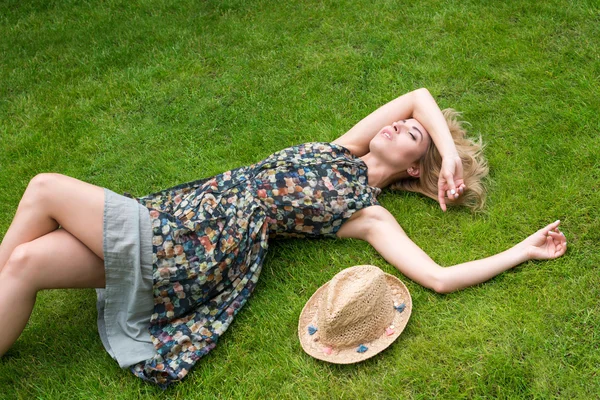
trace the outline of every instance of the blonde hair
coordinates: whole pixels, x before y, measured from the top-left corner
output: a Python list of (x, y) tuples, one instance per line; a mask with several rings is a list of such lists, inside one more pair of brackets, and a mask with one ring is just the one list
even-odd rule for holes
[[(483, 155), (483, 145), (480, 137), (476, 140), (466, 137), (466, 131), (463, 126), (465, 122), (458, 119), (460, 113), (452, 109), (446, 109), (442, 111), (445, 118), (463, 166), (463, 177), (467, 190), (456, 200), (446, 199), (447, 205), (463, 205), (474, 211), (482, 209), (485, 203), (486, 191), (483, 179), (488, 173), (487, 162)], [(398, 181), (390, 185), (390, 189), (416, 192), (427, 196), (437, 201), (438, 197), (438, 179), (442, 162), (442, 158), (434, 143), (430, 142), (429, 148), (419, 162), (420, 172), (419, 178), (409, 178)]]

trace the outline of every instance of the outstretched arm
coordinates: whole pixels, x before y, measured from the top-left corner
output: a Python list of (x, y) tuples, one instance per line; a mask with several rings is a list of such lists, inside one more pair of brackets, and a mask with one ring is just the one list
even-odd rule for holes
[(539, 230), (520, 243), (505, 251), (490, 257), (445, 268), (438, 265), (406, 235), (393, 216), (381, 206), (372, 206), (360, 211), (361, 215), (345, 223), (339, 231), (338, 236), (359, 238), (368, 241), (388, 262), (396, 267), (403, 274), (422, 285), (440, 293), (447, 293), (484, 282), (507, 270), (530, 259), (552, 259), (563, 255), (566, 250), (566, 237), (558, 230), (559, 220)]
[(333, 142), (348, 148), (354, 155), (363, 156), (369, 152), (369, 143), (378, 132), (384, 127), (402, 119), (415, 118), (426, 128), (443, 159), (438, 185), (438, 200), (442, 209), (446, 211), (445, 195), (453, 199), (458, 197), (458, 192), (464, 190), (462, 164), (444, 117), (435, 100), (427, 89), (421, 88), (403, 95), (380, 107), (359, 122), (346, 133)]

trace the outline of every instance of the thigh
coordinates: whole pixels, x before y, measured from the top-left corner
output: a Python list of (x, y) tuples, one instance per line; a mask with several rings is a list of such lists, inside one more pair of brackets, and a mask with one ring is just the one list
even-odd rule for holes
[(103, 225), (104, 203), (105, 196), (103, 188), (64, 175), (54, 174), (44, 174), (42, 186), (44, 186), (42, 197), (49, 214), (61, 227), (71, 234), (86, 246), (97, 256), (103, 259)]
[(104, 261), (95, 254), (84, 244), (64, 229), (59, 229), (25, 244), (25, 255), (22, 266), (23, 274), (27, 274), (26, 279), (30, 279), (34, 284), (37, 290), (46, 289), (73, 288), (101, 288), (105, 287)]

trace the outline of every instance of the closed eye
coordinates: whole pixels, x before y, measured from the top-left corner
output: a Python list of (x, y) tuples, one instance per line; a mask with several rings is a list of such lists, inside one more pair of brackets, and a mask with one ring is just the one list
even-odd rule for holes
[(412, 139), (416, 141), (416, 136), (415, 138), (414, 134), (409, 131), (410, 136), (411, 134)]
[(423, 134), (420, 129), (415, 126), (412, 127), (421, 135), (421, 141), (423, 141)]

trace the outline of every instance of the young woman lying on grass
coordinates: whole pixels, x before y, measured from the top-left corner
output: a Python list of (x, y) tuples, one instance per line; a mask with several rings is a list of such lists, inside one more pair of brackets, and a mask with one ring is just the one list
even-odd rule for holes
[(376, 196), (387, 186), (418, 192), (438, 200), (443, 211), (450, 204), (480, 208), (485, 198), (481, 179), (488, 173), (480, 144), (467, 138), (453, 111), (442, 112), (426, 88), (405, 94), (376, 110), (332, 143), (308, 143), (284, 149), (251, 166), (238, 168), (205, 180), (195, 181), (136, 199), (118, 195), (108, 190), (57, 174), (40, 174), (30, 181), (0, 248), (0, 320), (4, 328), (0, 340), (0, 355), (4, 354), (20, 335), (32, 311), (38, 290), (57, 288), (98, 288), (98, 327), (105, 348), (123, 368), (128, 367), (139, 377), (163, 385), (182, 379), (197, 360), (210, 351), (255, 288), (270, 237), (347, 237), (365, 240), (405, 276), (442, 294), (478, 284), (529, 259), (553, 259), (566, 253), (566, 239), (558, 229), (559, 221), (549, 224), (510, 249), (488, 258), (443, 268), (410, 240), (390, 212), (377, 203)]

